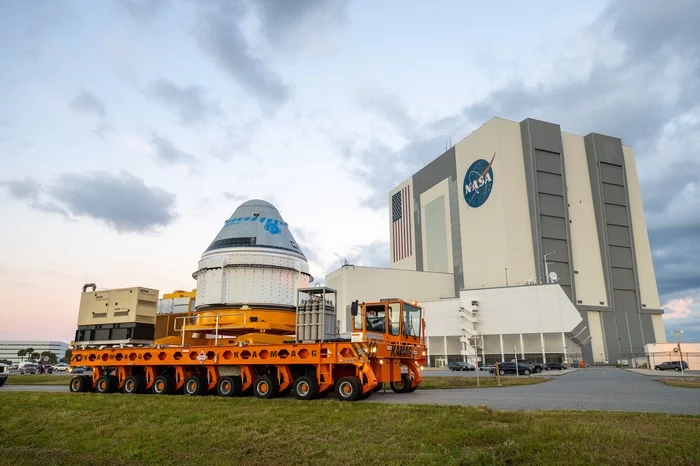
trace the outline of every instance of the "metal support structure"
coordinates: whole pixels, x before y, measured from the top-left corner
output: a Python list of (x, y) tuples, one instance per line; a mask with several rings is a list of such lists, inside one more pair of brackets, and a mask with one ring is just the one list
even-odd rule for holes
[(502, 334), (499, 334), (500, 341), (501, 357), (501, 361), (504, 362), (505, 358), (504, 348), (503, 343), (503, 339)]
[(568, 359), (566, 342), (565, 333), (563, 332), (561, 333), (562, 337), (563, 349), (564, 358), (564, 362), (567, 363), (568, 363)]
[(543, 362), (543, 364), (546, 364), (546, 353), (544, 339), (543, 334), (544, 333), (540, 332), (541, 346)]
[(545, 283), (550, 283), (548, 266), (547, 257), (557, 252), (555, 251), (549, 251), (543, 255), (545, 270)]
[(520, 340), (521, 352), (522, 359), (525, 359), (524, 347), (523, 336), (521, 332), (519, 335)]
[(447, 336), (443, 336), (444, 340), (444, 351), (445, 361), (448, 366), (449, 363), (448, 355), (447, 342)]
[(684, 333), (683, 332), (682, 330), (672, 330), (671, 333), (674, 333), (676, 337), (678, 350), (680, 359), (680, 364), (681, 374), (684, 375), (683, 363), (683, 359), (682, 354), (680, 342), (680, 333)]

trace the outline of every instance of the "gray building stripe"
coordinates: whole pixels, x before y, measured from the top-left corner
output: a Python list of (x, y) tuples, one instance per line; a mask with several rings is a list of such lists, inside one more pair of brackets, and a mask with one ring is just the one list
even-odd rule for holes
[[(424, 271), (422, 243), (420, 195), (442, 181), (447, 178), (449, 189), (449, 202), (450, 210), (447, 214), (451, 220), (452, 226), (453, 267), (455, 275), (455, 294), (463, 287), (463, 274), (461, 270), (461, 236), (454, 231), (459, 232), (458, 202), (456, 211), (453, 207), (455, 201), (453, 199), (454, 195), (459, 193), (458, 189), (455, 194), (452, 188), (457, 184), (455, 150), (453, 146), (412, 176), (413, 190), (413, 214), (415, 233), (415, 240), (416, 270)], [(459, 257), (455, 257), (458, 250)], [(461, 279), (458, 284), (458, 275)], [(456, 246), (454, 240), (458, 241)]]
[(559, 125), (528, 118), (520, 123), (528, 198), (537, 281), (546, 283), (548, 278), (546, 272), (544, 254), (553, 251), (557, 252), (547, 257), (547, 270), (557, 272), (559, 284), (580, 313), (586, 326), (585, 333), (578, 337), (577, 341), (586, 342), (582, 347), (584, 359), (593, 360), (587, 314), (577, 306), (571, 237), (565, 166), (561, 131)]
[(629, 206), (629, 193), (622, 144), (620, 139), (595, 133), (591, 133), (584, 138), (594, 205), (608, 304), (614, 309), (614, 313), (601, 313), (605, 320), (605, 329), (604, 336), (608, 353), (608, 359), (613, 362), (618, 360), (643, 355), (643, 344), (655, 342), (650, 314), (642, 313), (632, 222)]

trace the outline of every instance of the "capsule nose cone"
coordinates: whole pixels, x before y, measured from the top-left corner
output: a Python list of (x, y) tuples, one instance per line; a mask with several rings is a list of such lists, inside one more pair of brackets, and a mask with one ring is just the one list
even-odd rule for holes
[(288, 225), (282, 218), (278, 210), (269, 202), (258, 199), (243, 202), (225, 222), (223, 227), (203, 254), (207, 255), (214, 251), (236, 248), (268, 248), (293, 255), (306, 261), (306, 258), (291, 232)]

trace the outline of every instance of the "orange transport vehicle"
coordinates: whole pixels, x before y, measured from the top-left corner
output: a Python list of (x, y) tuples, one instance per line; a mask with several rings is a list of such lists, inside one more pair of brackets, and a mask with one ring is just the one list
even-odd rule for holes
[[(214, 316), (208, 311), (205, 317), (191, 308), (182, 317), (168, 320), (175, 332), (149, 342), (122, 344), (73, 344), (70, 366), (89, 366), (93, 375), (75, 375), (70, 382), (70, 392), (137, 393), (202, 395), (213, 394), (226, 397), (252, 395), (262, 399), (291, 395), (305, 400), (323, 397), (334, 391), (340, 400), (354, 401), (367, 398), (386, 385), (396, 393), (409, 393), (415, 391), (422, 379), (421, 371), (426, 357), (423, 309), (415, 304), (393, 298), (369, 303), (356, 301), (349, 305), (353, 328), (349, 336), (330, 338), (317, 328), (323, 328), (323, 305), (311, 307), (310, 302), (328, 303), (327, 296), (336, 292), (332, 288), (318, 287), (298, 289), (296, 312), (297, 323), (296, 332), (276, 335), (262, 324), (263, 320), (239, 310), (229, 311), (238, 327), (248, 329), (244, 335), (232, 333), (225, 310)], [(182, 294), (189, 299), (195, 299), (193, 292)], [(310, 297), (307, 301), (301, 301), (300, 292)], [(316, 331), (307, 331), (315, 325)]]

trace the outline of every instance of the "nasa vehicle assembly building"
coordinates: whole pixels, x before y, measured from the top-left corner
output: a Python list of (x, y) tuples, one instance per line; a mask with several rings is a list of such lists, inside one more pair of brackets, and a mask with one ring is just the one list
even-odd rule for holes
[[(520, 358), (542, 361), (605, 363), (644, 361), (644, 344), (665, 342), (663, 323), (633, 151), (618, 138), (595, 133), (583, 137), (562, 132), (559, 125), (527, 118), (519, 123), (494, 117), (392, 190), (388, 198), (391, 269), (344, 266), (326, 276), (327, 285), (338, 290), (338, 305), (346, 306), (351, 299), (371, 300), (396, 296), (419, 301), (425, 308), (430, 366), (440, 366), (455, 360), (492, 362)], [(341, 330), (349, 331), (349, 321), (340, 321)]]

